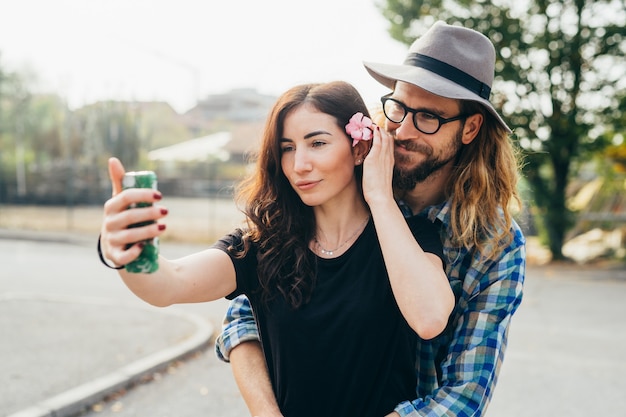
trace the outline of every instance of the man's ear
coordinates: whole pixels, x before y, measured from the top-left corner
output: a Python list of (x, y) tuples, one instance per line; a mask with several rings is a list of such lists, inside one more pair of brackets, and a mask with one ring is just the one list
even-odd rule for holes
[(462, 143), (466, 145), (472, 142), (476, 138), (481, 127), (484, 121), (483, 115), (479, 113), (475, 113), (474, 115), (468, 116), (466, 120), (463, 128)]

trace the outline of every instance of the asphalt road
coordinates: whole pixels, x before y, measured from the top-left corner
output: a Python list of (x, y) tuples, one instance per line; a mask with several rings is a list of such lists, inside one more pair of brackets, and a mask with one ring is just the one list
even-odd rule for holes
[[(545, 266), (528, 268), (523, 305), (513, 319), (508, 349), (498, 384), (487, 417), (623, 415), (626, 405), (626, 358), (626, 302), (626, 268), (602, 269), (582, 267)], [(0, 309), (15, 309), (19, 314), (5, 314), (0, 321), (0, 353), (4, 354), (0, 367), (0, 385), (24, 384), (17, 394), (5, 389), (0, 390), (0, 415), (7, 415), (51, 395), (50, 386), (52, 379), (70, 384), (77, 378), (68, 372), (50, 372), (45, 362), (23, 359), (31, 351), (7, 334), (20, 325), (15, 317), (43, 317), (54, 314), (35, 301), (43, 296), (68, 300), (108, 299), (129, 306), (144, 306), (123, 285), (114, 272), (101, 266), (97, 260), (93, 235), (78, 240), (68, 236), (66, 243), (54, 239), (39, 241), (9, 239), (0, 233)], [(243, 416), (248, 414), (231, 375), (229, 366), (218, 361), (210, 347), (183, 361), (178, 362), (146, 382), (107, 401), (96, 404), (83, 416), (90, 417), (150, 417)], [(104, 354), (119, 354), (108, 350), (126, 341), (137, 357), (171, 341), (158, 339), (163, 332), (172, 338), (185, 337), (189, 325), (150, 309), (141, 312), (144, 333), (137, 333), (137, 323), (126, 323), (119, 310), (98, 314), (92, 307), (89, 313), (103, 323), (112, 322), (116, 325), (82, 329), (84, 333), (64, 343), (52, 344), (53, 333), (32, 332), (29, 344), (46, 343), (54, 350), (48, 360), (61, 363), (68, 360), (85, 378), (94, 373)], [(212, 303), (171, 307), (199, 315), (218, 327), (227, 304), (222, 300)], [(70, 302), (69, 312), (60, 316), (68, 325), (88, 316), (87, 311)], [(167, 256), (181, 255), (199, 247), (172, 244), (163, 246), (162, 251)], [(17, 306), (8, 304), (8, 295), (32, 298)], [(20, 358), (22, 380), (10, 379), (18, 372), (10, 365)], [(67, 343), (81, 344), (89, 349), (68, 352)], [(107, 343), (87, 343), (97, 335)], [(137, 347), (135, 337), (145, 342)], [(29, 336), (27, 325), (23, 335)]]

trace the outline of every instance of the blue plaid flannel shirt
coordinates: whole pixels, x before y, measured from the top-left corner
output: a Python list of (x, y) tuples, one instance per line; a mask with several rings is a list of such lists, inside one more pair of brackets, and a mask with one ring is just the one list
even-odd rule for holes
[[(400, 403), (395, 410), (403, 417), (430, 416), (482, 416), (491, 398), (504, 356), (511, 318), (521, 303), (523, 282), (525, 275), (525, 239), (518, 225), (513, 223), (513, 239), (496, 260), (487, 261), (463, 248), (454, 247), (449, 240), (450, 232), (445, 233), (444, 254), (447, 260), (446, 271), (456, 298), (456, 304), (446, 329), (437, 337), (429, 341), (422, 340), (417, 344), (416, 368), (418, 385), (416, 389), (417, 399)], [(248, 299), (240, 295), (230, 303), (224, 320), (222, 332), (217, 338), (215, 347), (217, 355), (222, 361), (228, 361), (231, 349), (245, 341), (260, 340)], [(444, 231), (449, 229), (450, 219), (448, 202), (441, 205), (431, 207), (421, 214), (427, 216), (432, 221), (438, 220), (443, 223)], [(411, 216), (410, 209), (400, 202), (400, 206), (405, 216)]]

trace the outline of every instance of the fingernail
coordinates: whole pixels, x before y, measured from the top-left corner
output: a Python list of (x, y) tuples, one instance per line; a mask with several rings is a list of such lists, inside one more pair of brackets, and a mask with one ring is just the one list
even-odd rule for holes
[(161, 207), (160, 212), (162, 215), (166, 215), (168, 213), (168, 209), (164, 208), (162, 208)]
[(153, 197), (154, 197), (155, 200), (160, 200), (162, 199), (162, 195), (159, 193), (154, 193)]
[(158, 230), (162, 231), (166, 229), (166, 225), (164, 224), (159, 224), (158, 226)]

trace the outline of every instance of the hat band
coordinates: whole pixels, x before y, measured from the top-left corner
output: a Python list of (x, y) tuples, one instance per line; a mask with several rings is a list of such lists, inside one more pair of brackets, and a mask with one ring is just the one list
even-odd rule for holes
[(410, 53), (403, 64), (424, 68), (449, 80), (488, 100), (491, 88), (486, 84), (478, 80), (469, 74), (459, 69), (444, 62), (428, 56), (417, 53)]

